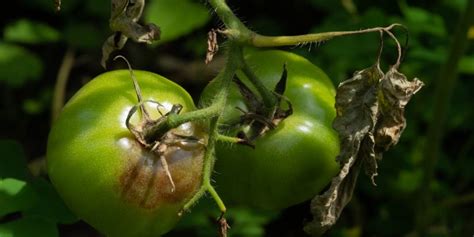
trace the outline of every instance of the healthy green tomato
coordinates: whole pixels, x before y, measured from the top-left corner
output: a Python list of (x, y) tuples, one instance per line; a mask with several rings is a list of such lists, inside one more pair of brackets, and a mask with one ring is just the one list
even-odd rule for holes
[[(107, 236), (158, 236), (170, 230), (179, 219), (178, 213), (184, 204), (198, 190), (201, 180), (204, 145), (179, 142), (170, 146), (165, 155), (176, 188), (173, 192), (171, 184), (157, 156), (142, 146), (128, 130), (125, 122), (130, 109), (138, 102), (128, 70), (119, 70), (105, 73), (97, 77), (80, 89), (66, 105), (50, 132), (47, 150), (47, 166), (52, 183), (71, 210), (88, 223)], [(184, 112), (195, 109), (192, 99), (188, 93), (178, 85), (158, 75), (143, 71), (133, 71), (142, 90), (143, 99), (156, 101), (164, 105), (160, 109), (164, 115), (174, 104), (181, 104)], [(199, 125), (187, 123), (175, 129), (177, 133), (198, 137), (205, 137)], [(146, 108), (155, 120), (159, 115), (156, 104), (147, 103)], [(137, 113), (132, 119), (132, 123), (138, 123), (141, 114)]]
[[(325, 73), (306, 59), (293, 53), (275, 50), (268, 51), (258, 51), (246, 53), (245, 58), (257, 76), (267, 88), (274, 88), (281, 77), (284, 65), (286, 62), (288, 74), (285, 95), (293, 105), (293, 114), (286, 118), (274, 128), (255, 140), (255, 150), (248, 146), (218, 143), (216, 150), (217, 158), (215, 166), (216, 174), (214, 178), (216, 182), (217, 190), (227, 204), (239, 204), (263, 209), (278, 210), (308, 200), (321, 191), (338, 171), (339, 167), (335, 159), (339, 151), (339, 142), (337, 133), (332, 129), (332, 121), (335, 116), (335, 89)], [(222, 122), (223, 127), (238, 121), (242, 113), (234, 108), (239, 107), (247, 112), (247, 108), (235, 84), (233, 84)], [(218, 89), (212, 81), (204, 91), (201, 102), (207, 104)], [(246, 85), (255, 90), (243, 74), (239, 71), (238, 76)], [(227, 135), (236, 136), (235, 131)]]

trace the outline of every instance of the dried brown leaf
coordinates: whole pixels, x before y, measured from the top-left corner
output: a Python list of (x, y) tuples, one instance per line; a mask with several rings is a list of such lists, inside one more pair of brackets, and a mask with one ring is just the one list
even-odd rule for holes
[(337, 158), (342, 168), (337, 176), (333, 178), (330, 188), (324, 193), (315, 197), (312, 201), (311, 208), (313, 220), (305, 226), (305, 231), (314, 236), (319, 236), (335, 224), (343, 209), (351, 199), (360, 169), (363, 167), (375, 186), (374, 178), (377, 174), (378, 161), (382, 158), (382, 154), (397, 143), (406, 125), (404, 114), (404, 108), (412, 96), (421, 89), (423, 83), (417, 79), (410, 81), (402, 74), (398, 72), (395, 65), (385, 74), (381, 71), (378, 64), (371, 67), (355, 73), (352, 78), (341, 83), (337, 89), (336, 102), (336, 110), (337, 114), (333, 124), (334, 129), (339, 133), (341, 151)]
[(305, 232), (314, 236), (320, 236), (335, 224), (343, 209), (351, 199), (360, 169), (359, 169), (361, 162), (357, 161), (355, 157), (352, 157), (343, 165), (338, 175), (332, 179), (330, 188), (323, 194), (315, 197), (311, 202), (311, 211), (314, 219), (303, 228)]
[(401, 134), (406, 126), (406, 121), (404, 117), (404, 110), (406, 105), (414, 94), (420, 90), (423, 85), (421, 81), (415, 78), (414, 80), (410, 81), (393, 66), (381, 81), (379, 90), (380, 112), (380, 118), (375, 130), (376, 151), (379, 152), (383, 152), (387, 150), (391, 147), (397, 144)]
[(383, 73), (377, 65), (372, 66), (372, 67), (356, 72), (351, 79), (345, 81), (340, 84), (337, 90), (336, 99), (336, 118), (334, 119), (333, 126), (338, 133), (341, 141), (341, 151), (337, 159), (342, 165), (351, 157), (356, 155), (359, 149), (360, 144), (367, 133), (372, 130), (376, 122), (376, 116), (378, 112), (378, 108), (377, 91), (378, 81), (383, 77)]
[(151, 44), (154, 40), (158, 40), (160, 37), (160, 31), (159, 27), (153, 24), (141, 25), (137, 23), (141, 16), (145, 5), (145, 0), (111, 0), (111, 16), (109, 20), (110, 29), (115, 33), (107, 39), (102, 48), (102, 57), (101, 64), (105, 69), (106, 62), (113, 51), (120, 49), (124, 46), (128, 38), (140, 43), (144, 43)]
[(207, 45), (208, 45), (207, 50), (205, 62), (205, 64), (209, 64), (213, 59), (214, 55), (217, 53), (219, 48), (217, 38), (217, 30), (215, 29), (210, 29), (212, 30), (208, 32), (208, 36)]

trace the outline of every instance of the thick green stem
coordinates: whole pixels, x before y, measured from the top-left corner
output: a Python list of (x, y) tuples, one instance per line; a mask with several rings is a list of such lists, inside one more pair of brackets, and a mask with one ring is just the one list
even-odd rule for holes
[(208, 0), (209, 3), (213, 8), (226, 27), (227, 28), (226, 32), (228, 33), (230, 39), (236, 42), (242, 43), (251, 38), (254, 33), (245, 26), (235, 15), (232, 11), (227, 4), (225, 0)]
[(162, 122), (158, 123), (144, 131), (145, 135), (144, 136), (146, 140), (154, 141), (158, 140), (167, 132), (171, 129), (177, 127), (182, 124), (193, 121), (205, 120), (217, 116), (220, 112), (222, 105), (215, 103), (208, 107), (201, 109), (181, 114), (170, 114), (163, 118)]
[[(215, 79), (221, 89), (214, 99), (212, 104), (209, 108), (216, 106), (218, 115), (210, 119), (208, 144), (204, 158), (202, 185), (199, 191), (184, 205), (183, 210), (184, 211), (188, 210), (196, 201), (200, 199), (205, 192), (209, 192), (216, 202), (222, 212), (226, 211), (225, 205), (211, 185), (211, 179), (215, 158), (215, 144), (218, 137), (218, 124), (227, 102), (227, 97), (229, 89), (236, 71), (242, 67), (242, 61), (240, 60), (242, 57), (242, 51), (241, 47), (234, 44), (234, 42), (229, 42), (228, 49), (228, 60), (222, 73)], [(184, 116), (182, 115), (175, 115), (178, 116)]]
[(207, 185), (208, 189), (207, 190), (211, 196), (212, 196), (216, 203), (219, 208), (219, 210), (223, 213), (225, 213), (227, 209), (226, 208), (224, 203), (214, 188), (209, 182)]
[(469, 26), (474, 24), (474, 0), (469, 0), (465, 9), (466, 9), (461, 19), (454, 37), (446, 64), (443, 65), (436, 84), (434, 102), (435, 107), (433, 117), (428, 129), (428, 142), (425, 146), (423, 163), (424, 167), (423, 185), (417, 196), (419, 201), (417, 213), (417, 232), (419, 236), (426, 236), (427, 229), (432, 220), (432, 213), (429, 211), (433, 208), (430, 185), (434, 176), (437, 161), (439, 156), (442, 138), (444, 131), (444, 127), (446, 119), (449, 114), (449, 102), (458, 77), (458, 64), (465, 51), (468, 41), (467, 34)]
[[(183, 211), (187, 210), (203, 196), (205, 192), (209, 191), (209, 187), (213, 187), (210, 184), (211, 176), (215, 158), (214, 153), (215, 155), (215, 144), (217, 133), (217, 122), (218, 118), (211, 118), (209, 130), (210, 129), (207, 147), (204, 157), (203, 164), (204, 162), (203, 169), (203, 174), (202, 183), (200, 189), (183, 207)], [(221, 202), (220, 198), (216, 199), (215, 197), (216, 203), (218, 199)], [(224, 209), (225, 211), (225, 206)]]
[(256, 47), (267, 47), (290, 46), (324, 41), (329, 40), (335, 37), (344, 36), (374, 32), (389, 31), (398, 26), (403, 26), (399, 24), (395, 24), (385, 27), (378, 27), (354, 31), (344, 31), (328, 32), (307, 34), (291, 36), (268, 36), (257, 34), (246, 27), (235, 15), (226, 3), (226, 0), (209, 0), (208, 2), (213, 8), (226, 27), (226, 29), (220, 33), (222, 33), (235, 42), (250, 45)]
[(228, 55), (229, 55), (226, 67), (222, 73), (215, 79), (221, 89), (214, 99), (212, 104), (208, 107), (201, 109), (181, 114), (171, 114), (167, 116), (159, 123), (147, 130), (145, 137), (149, 140), (156, 140), (169, 130), (187, 122), (199, 120), (204, 120), (218, 116), (223, 112), (225, 105), (229, 88), (236, 71), (241, 68), (242, 61), (240, 60), (242, 57), (242, 50), (240, 46), (237, 46), (230, 42)]

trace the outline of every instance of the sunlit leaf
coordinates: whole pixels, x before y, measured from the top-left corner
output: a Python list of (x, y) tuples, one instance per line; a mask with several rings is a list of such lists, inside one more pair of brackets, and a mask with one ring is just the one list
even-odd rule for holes
[(38, 114), (46, 110), (50, 106), (52, 97), (52, 93), (53, 93), (51, 88), (46, 88), (39, 91), (38, 95), (33, 95), (33, 97), (24, 100), (22, 104), (23, 109), (25, 113), (32, 115)]
[(460, 61), (458, 67), (460, 73), (470, 74), (474, 74), (474, 56), (464, 56)]
[(439, 15), (428, 11), (422, 8), (414, 7), (407, 4), (405, 0), (403, 0), (399, 2), (400, 4), (400, 8), (405, 17), (406, 22), (407, 26), (410, 30), (410, 32), (421, 33), (425, 33), (433, 35), (439, 37), (443, 37), (447, 34), (444, 23), (443, 18)]
[(145, 18), (147, 22), (151, 22), (157, 25), (161, 28), (161, 39), (157, 42), (160, 43), (173, 40), (205, 25), (210, 20), (210, 12), (201, 4), (188, 0), (155, 0), (148, 3), (146, 7)]
[(25, 210), (31, 207), (36, 201), (36, 195), (34, 191), (31, 186), (24, 181), (19, 180), (11, 178), (5, 179), (0, 179), (0, 217), (10, 213), (21, 211)]
[(33, 99), (26, 99), (23, 103), (23, 110), (28, 114), (38, 114), (43, 111), (44, 107), (44, 106), (40, 101)]
[(430, 49), (421, 47), (413, 48), (409, 53), (410, 58), (414, 60), (421, 60), (424, 64), (428, 63), (432, 63), (441, 64), (445, 62), (447, 56), (447, 52), (445, 47), (441, 46), (440, 47), (434, 48), (435, 49), (431, 48)]
[(31, 80), (35, 80), (39, 79), (42, 73), (43, 69), (43, 64), (41, 60), (34, 54), (23, 47), (11, 44), (0, 42), (0, 82), (3, 82), (13, 87), (19, 87), (26, 83), (27, 81)]
[(402, 170), (399, 174), (394, 181), (394, 185), (397, 190), (398, 191), (402, 194), (411, 193), (415, 191), (420, 187), (422, 180), (422, 174), (421, 170)]
[(5, 41), (24, 43), (35, 44), (53, 42), (57, 42), (60, 38), (60, 34), (57, 30), (50, 26), (41, 22), (38, 22), (26, 19), (20, 19), (6, 26), (4, 32), (4, 37)]
[(474, 39), (474, 26), (471, 26), (468, 31), (468, 37), (467, 35), (468, 39)]
[(44, 219), (39, 217), (25, 217), (27, 218), (22, 218), (18, 220), (8, 222), (0, 225), (0, 236), (3, 237), (33, 237), (31, 236), (38, 237), (58, 237), (59, 235), (57, 228), (55, 223)]

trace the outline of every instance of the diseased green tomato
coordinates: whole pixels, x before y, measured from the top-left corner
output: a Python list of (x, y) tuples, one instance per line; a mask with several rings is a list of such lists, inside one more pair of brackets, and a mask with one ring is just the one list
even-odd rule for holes
[[(66, 105), (52, 129), (49, 135), (47, 151), (47, 163), (49, 175), (53, 184), (70, 209), (85, 221), (107, 236), (159, 236), (173, 228), (179, 218), (178, 213), (186, 201), (190, 199), (199, 188), (201, 182), (204, 145), (176, 140), (164, 153), (172, 177), (176, 186), (174, 192), (158, 157), (139, 143), (128, 130), (125, 122), (130, 109), (138, 102), (128, 70), (119, 70), (105, 73), (97, 77), (80, 89)], [(133, 71), (141, 88), (143, 100), (152, 100), (161, 103), (160, 111), (164, 114), (169, 111), (174, 104), (181, 104), (184, 112), (195, 109), (192, 99), (186, 91), (178, 85), (158, 75), (143, 71)], [(202, 138), (206, 136), (199, 125), (187, 123), (173, 130), (174, 133)], [(147, 110), (155, 120), (160, 116), (155, 103), (146, 103)], [(141, 116), (139, 112), (132, 117), (132, 123), (138, 123)]]
[[(339, 167), (335, 159), (339, 151), (339, 142), (337, 133), (332, 129), (332, 121), (335, 116), (335, 89), (325, 73), (306, 59), (293, 53), (275, 50), (250, 52), (245, 54), (245, 59), (266, 87), (273, 89), (281, 77), (285, 62), (288, 73), (286, 88), (284, 95), (292, 103), (294, 113), (278, 124), (276, 128), (268, 131), (254, 141), (255, 149), (247, 146), (218, 143), (216, 150), (217, 158), (214, 177), (217, 190), (227, 204), (245, 205), (263, 209), (278, 210), (310, 199), (324, 188), (338, 171)], [(238, 121), (243, 113), (235, 107), (248, 111), (236, 84), (233, 83), (221, 126), (225, 127)], [(205, 104), (216, 94), (216, 84), (211, 82), (209, 86), (205, 88), (201, 102)], [(236, 75), (250, 88), (256, 91), (243, 74), (240, 72)], [(236, 136), (236, 132), (232, 130), (227, 130), (229, 136)]]

